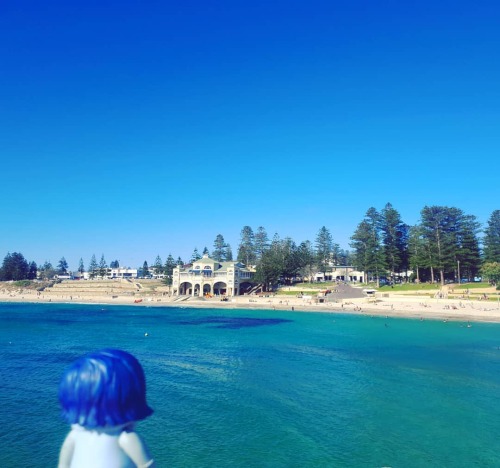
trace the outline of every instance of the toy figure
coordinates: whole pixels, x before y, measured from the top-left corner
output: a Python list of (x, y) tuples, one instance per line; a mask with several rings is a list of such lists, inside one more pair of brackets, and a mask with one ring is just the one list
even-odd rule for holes
[(146, 403), (146, 389), (144, 371), (136, 358), (127, 352), (114, 349), (107, 349), (80, 357), (68, 368), (62, 378), (59, 389), (59, 398), (64, 419), (73, 426), (60, 449), (59, 468), (67, 467), (76, 468), (122, 468), (137, 467), (148, 468), (154, 466), (154, 462), (143, 441), (134, 430), (135, 422), (145, 419), (154, 412)]

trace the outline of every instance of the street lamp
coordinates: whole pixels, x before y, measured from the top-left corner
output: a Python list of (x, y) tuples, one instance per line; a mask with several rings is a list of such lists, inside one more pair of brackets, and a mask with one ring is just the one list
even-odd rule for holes
[(458, 259), (457, 261), (457, 269), (458, 279), (458, 283), (461, 284), (460, 266), (460, 262)]

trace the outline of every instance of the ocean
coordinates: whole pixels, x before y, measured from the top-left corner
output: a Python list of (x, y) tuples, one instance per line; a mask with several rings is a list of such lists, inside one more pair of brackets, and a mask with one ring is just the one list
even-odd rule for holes
[(57, 396), (58, 381), (67, 365), (83, 353), (106, 347), (122, 348), (137, 356), (146, 371), (149, 404), (156, 412), (136, 427), (161, 467), (500, 467), (500, 324), (449, 322), (349, 315), (276, 311), (62, 304), (4, 304), (0, 304), (0, 419), (1, 467), (56, 467), (59, 449), (69, 428), (60, 417)]

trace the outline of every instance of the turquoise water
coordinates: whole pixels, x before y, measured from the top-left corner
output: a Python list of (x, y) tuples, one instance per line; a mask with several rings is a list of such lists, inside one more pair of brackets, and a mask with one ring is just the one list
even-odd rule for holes
[(500, 467), (500, 324), (474, 324), (470, 329), (458, 322), (424, 321), (294, 312), (40, 304), (0, 304), (0, 420), (0, 467), (56, 467), (58, 451), (69, 427), (60, 420), (57, 399), (57, 383), (65, 367), (80, 354), (104, 347), (119, 347), (134, 353), (142, 363), (147, 377), (149, 404), (156, 410), (153, 416), (137, 426), (161, 467), (490, 467)]

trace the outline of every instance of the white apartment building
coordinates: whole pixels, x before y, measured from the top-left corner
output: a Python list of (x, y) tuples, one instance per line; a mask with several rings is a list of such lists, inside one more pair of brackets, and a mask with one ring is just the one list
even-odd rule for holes
[(326, 272), (324, 275), (323, 272), (317, 272), (315, 276), (315, 280), (320, 282), (323, 281), (341, 281), (359, 283), (364, 282), (364, 272), (358, 271), (352, 266), (333, 266), (331, 271)]
[[(136, 279), (138, 275), (138, 270), (129, 268), (107, 268), (104, 278), (101, 278), (98, 270), (96, 271), (93, 279), (99, 280), (100, 279)], [(87, 280), (92, 279), (89, 272), (84, 272), (83, 275), (77, 277), (75, 274), (75, 279), (84, 278), (82, 279)]]

